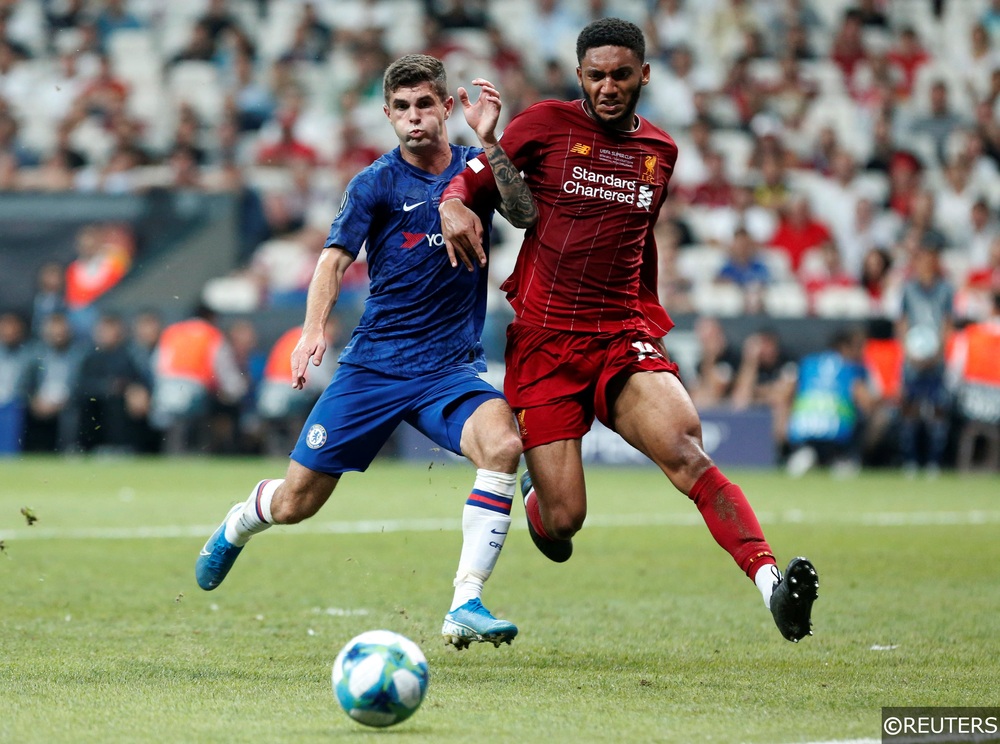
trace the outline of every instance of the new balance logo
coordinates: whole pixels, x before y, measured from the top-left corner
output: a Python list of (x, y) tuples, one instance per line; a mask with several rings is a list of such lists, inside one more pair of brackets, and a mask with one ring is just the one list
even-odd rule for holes
[(588, 155), (591, 153), (592, 147), (588, 145), (581, 143), (576, 143), (570, 148), (570, 152), (575, 154)]
[(408, 204), (404, 203), (403, 207), (403, 211), (406, 212), (412, 211), (412, 210), (421, 205), (426, 203), (426, 199), (425, 201), (418, 202), (413, 204)]

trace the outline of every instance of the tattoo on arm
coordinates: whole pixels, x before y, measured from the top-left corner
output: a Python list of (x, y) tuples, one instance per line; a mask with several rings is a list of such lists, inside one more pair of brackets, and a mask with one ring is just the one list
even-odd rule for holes
[(484, 149), (502, 200), (498, 209), (514, 227), (525, 228), (532, 226), (537, 220), (538, 213), (532, 194), (519, 171), (506, 154), (500, 145), (496, 144)]

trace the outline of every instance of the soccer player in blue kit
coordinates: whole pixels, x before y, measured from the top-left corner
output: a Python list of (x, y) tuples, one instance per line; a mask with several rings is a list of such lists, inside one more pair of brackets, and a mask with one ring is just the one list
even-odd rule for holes
[(198, 586), (209, 591), (220, 585), (249, 538), (275, 524), (293, 524), (313, 516), (323, 506), (346, 471), (364, 471), (399, 424), (405, 420), (441, 446), (470, 459), (477, 467), (476, 478), (463, 510), (463, 542), (452, 603), (441, 631), (446, 641), (461, 649), (473, 642), (510, 643), (518, 631), (514, 624), (494, 617), (481, 603), (482, 587), (495, 566), (508, 531), (521, 445), (512, 411), (501, 394), (478, 376), (486, 367), (480, 338), (485, 318), (487, 275), (484, 263), (455, 272), (443, 247), (437, 204), (448, 181), (484, 150), (493, 169), (502, 203), (477, 205), (487, 236), (494, 206), (517, 227), (529, 227), (538, 216), (529, 190), (498, 144), (494, 132), (501, 105), (499, 94), (487, 80), (473, 80), (481, 90), (474, 104), (463, 87), (457, 91), (467, 119), (484, 148), (450, 145), (445, 124), (454, 107), (442, 62), (427, 55), (406, 55), (389, 66), (383, 79), (384, 111), (399, 138), (399, 146), (351, 179), (310, 283), (303, 333), (292, 354), (292, 387), (302, 388), (309, 363), (319, 365), (327, 348), (323, 326), (338, 297), (343, 274), (366, 243), (371, 290), (363, 315), (340, 357), (337, 372), (309, 416), (293, 450), (285, 478), (260, 481), (245, 502), (235, 505), (203, 548), (195, 566)]

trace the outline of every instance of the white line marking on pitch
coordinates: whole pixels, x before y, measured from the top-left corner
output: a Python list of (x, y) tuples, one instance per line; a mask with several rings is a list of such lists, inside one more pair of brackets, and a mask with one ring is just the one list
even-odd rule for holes
[[(829, 515), (810, 514), (797, 510), (778, 513), (758, 512), (758, 520), (765, 525), (781, 524), (850, 525), (886, 527), (939, 526), (967, 526), (1000, 524), (1000, 511), (883, 512)], [(27, 527), (11, 530), (0, 530), (0, 540), (63, 539), (135, 539), (204, 537), (212, 533), (218, 525), (171, 526), (64, 528)], [(426, 519), (395, 519), (323, 522), (319, 521), (302, 523), (276, 534), (364, 534), (388, 532), (416, 532), (461, 531), (461, 520), (449, 518), (430, 518)], [(688, 515), (658, 514), (593, 515), (587, 519), (586, 527), (694, 526), (704, 524), (700, 514), (694, 512)]]

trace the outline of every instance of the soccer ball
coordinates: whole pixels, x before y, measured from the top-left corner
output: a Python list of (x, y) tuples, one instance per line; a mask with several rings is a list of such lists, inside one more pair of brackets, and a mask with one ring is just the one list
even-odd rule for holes
[(388, 630), (375, 630), (363, 633), (350, 640), (338, 654), (333, 664), (332, 683), (334, 693), (340, 705), (350, 717), (362, 724), (375, 727), (391, 726), (408, 718), (419, 708), (426, 694), (429, 678), (427, 661), (419, 647), (406, 637)]

